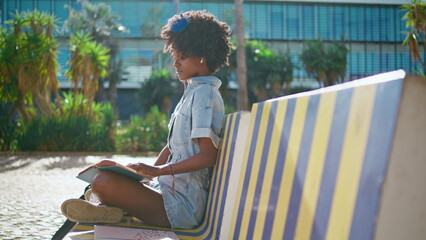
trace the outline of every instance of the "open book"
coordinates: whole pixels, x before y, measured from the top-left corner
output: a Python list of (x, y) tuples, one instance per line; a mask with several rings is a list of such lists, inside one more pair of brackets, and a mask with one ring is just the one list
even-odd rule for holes
[(115, 162), (111, 160), (104, 160), (100, 162), (87, 168), (78, 174), (77, 177), (78, 178), (89, 183), (91, 183), (93, 179), (99, 172), (104, 171), (109, 171), (113, 172), (118, 173), (136, 181), (141, 182), (147, 182), (153, 180), (138, 173), (133, 169)]

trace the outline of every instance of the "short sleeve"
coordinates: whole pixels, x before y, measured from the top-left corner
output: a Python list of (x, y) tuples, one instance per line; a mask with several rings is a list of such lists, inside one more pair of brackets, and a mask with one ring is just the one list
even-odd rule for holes
[(213, 87), (209, 84), (198, 85), (199, 88), (194, 95), (192, 106), (192, 124), (191, 139), (202, 138), (206, 137), (211, 139), (215, 147), (217, 148), (219, 143), (219, 132), (217, 132), (217, 123), (215, 123), (215, 114), (220, 114), (217, 110), (215, 106), (216, 97), (213, 91), (214, 91)]

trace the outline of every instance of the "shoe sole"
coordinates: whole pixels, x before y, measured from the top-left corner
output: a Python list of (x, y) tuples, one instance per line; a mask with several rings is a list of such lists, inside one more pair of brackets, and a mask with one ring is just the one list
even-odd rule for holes
[(96, 206), (84, 200), (78, 199), (71, 199), (64, 201), (61, 207), (62, 214), (70, 220), (74, 222), (91, 223), (115, 223), (120, 222), (123, 216), (123, 210), (119, 208), (114, 207), (100, 206)]

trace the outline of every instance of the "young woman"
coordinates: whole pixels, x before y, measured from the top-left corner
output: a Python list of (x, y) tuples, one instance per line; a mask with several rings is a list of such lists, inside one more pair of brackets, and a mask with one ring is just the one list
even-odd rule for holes
[(226, 23), (218, 21), (213, 15), (205, 11), (189, 11), (174, 16), (168, 20), (167, 24), (162, 28), (161, 37), (166, 40), (163, 52), (169, 52), (174, 58), (174, 67), (179, 80), (185, 84), (185, 90), (171, 117), (169, 125), (169, 135), (167, 144), (160, 153), (153, 167), (143, 163), (128, 165), (143, 175), (151, 177), (158, 177), (158, 183), (148, 186), (111, 172), (101, 172), (94, 179), (92, 183), (92, 190), (102, 204), (96, 205), (84, 200), (73, 199), (65, 201), (62, 206), (62, 212), (69, 219), (76, 222), (116, 222), (122, 220), (123, 210), (136, 217), (148, 224), (156, 226), (188, 229), (196, 227), (202, 222), (206, 206), (210, 177), (210, 168), (215, 164), (224, 109), (223, 101), (219, 92), (221, 81), (212, 75), (225, 64), (227, 64), (231, 46), (230, 39), (230, 28)]

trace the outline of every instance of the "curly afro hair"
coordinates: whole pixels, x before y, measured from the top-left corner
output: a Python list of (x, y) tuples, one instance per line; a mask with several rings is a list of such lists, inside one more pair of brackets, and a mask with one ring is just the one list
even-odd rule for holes
[(162, 28), (161, 37), (167, 41), (164, 47), (163, 51), (172, 53), (174, 51), (178, 52), (183, 57), (197, 57), (206, 59), (208, 68), (213, 73), (218, 70), (223, 66), (228, 64), (228, 60), (231, 46), (230, 37), (231, 32), (230, 28), (225, 22), (221, 22), (216, 19), (214, 15), (204, 10), (202, 11), (188, 11), (174, 16), (169, 19), (167, 24)]

